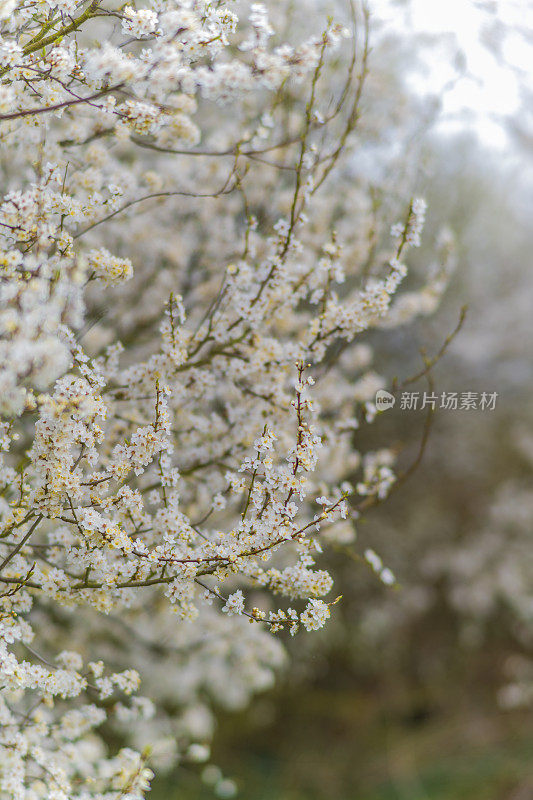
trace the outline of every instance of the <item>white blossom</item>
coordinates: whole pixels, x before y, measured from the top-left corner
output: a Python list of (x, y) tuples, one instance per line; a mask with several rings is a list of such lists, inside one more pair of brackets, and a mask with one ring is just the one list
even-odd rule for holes
[[(373, 350), (357, 338), (366, 331), (430, 312), (444, 289), (445, 274), (401, 302), (409, 249), (419, 243), (426, 206), (405, 194), (391, 248), (365, 253), (363, 232), (376, 223), (364, 190), (340, 167), (331, 182), (329, 172), (352, 154), (357, 95), (367, 66), (343, 49), (344, 25), (331, 22), (284, 37), (276, 10), (254, 2), (240, 16), (218, 3), (158, 2), (117, 10), (65, 0), (26, 5), (0, 1), (0, 119), (4, 192), (0, 208), (0, 796), (67, 800), (141, 800), (154, 777), (144, 747), (153, 746), (153, 764), (208, 760), (215, 705), (240, 709), (254, 693), (270, 687), (286, 655), (274, 633), (297, 635), (322, 628), (331, 615), (333, 579), (322, 560), (330, 542), (353, 543), (352, 478), (359, 496), (385, 498), (396, 480), (392, 448), (361, 454), (352, 439), (382, 378), (372, 370)], [(115, 728), (127, 746), (109, 753), (98, 730), (104, 724)], [(219, 797), (234, 796), (234, 782), (218, 774), (210, 781)], [(387, 585), (395, 578), (376, 556), (365, 557)], [(341, 68), (346, 91), (334, 98)], [(379, 224), (389, 231), (388, 209)]]

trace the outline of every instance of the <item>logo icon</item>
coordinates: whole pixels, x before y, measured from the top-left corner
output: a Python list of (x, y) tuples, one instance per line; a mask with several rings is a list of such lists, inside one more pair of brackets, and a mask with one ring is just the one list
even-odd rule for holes
[(384, 411), (388, 409), (393, 407), (396, 401), (394, 396), (386, 390), (381, 389), (376, 392), (375, 401), (375, 406), (378, 411)]

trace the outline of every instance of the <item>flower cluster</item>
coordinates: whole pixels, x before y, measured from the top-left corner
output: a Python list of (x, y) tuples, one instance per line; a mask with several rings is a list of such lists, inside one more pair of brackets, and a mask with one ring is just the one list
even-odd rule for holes
[[(0, 205), (0, 686), (0, 794), (15, 798), (138, 800), (148, 788), (152, 766), (206, 759), (213, 725), (209, 698), (236, 708), (270, 684), (284, 654), (274, 632), (318, 631), (331, 616), (333, 578), (318, 565), (325, 542), (350, 540), (357, 498), (385, 497), (394, 481), (390, 449), (360, 455), (353, 432), (368, 421), (368, 403), (383, 380), (372, 371), (372, 350), (356, 340), (359, 333), (385, 324), (406, 271), (405, 256), (419, 241), (425, 206), (413, 200), (390, 238), (390, 219), (384, 214), (380, 247), (367, 237), (372, 209), (341, 171), (334, 190), (328, 178), (351, 143), (368, 64), (368, 21), (351, 32), (333, 22), (293, 43), (280, 41), (265, 5), (255, 4), (241, 17), (211, 0), (150, 1), (143, 7), (40, 1), (3, 4), (0, 55), (0, 127), (5, 194)], [(427, 295), (438, 296), (444, 282), (442, 271), (397, 314), (400, 323), (428, 310)], [(106, 719), (132, 746), (110, 753), (97, 730)], [(353, 35), (356, 55), (344, 54), (343, 41)], [(326, 71), (345, 68), (341, 87)], [(140, 681), (150, 700), (136, 694)], [(353, 213), (362, 219), (354, 235)]]

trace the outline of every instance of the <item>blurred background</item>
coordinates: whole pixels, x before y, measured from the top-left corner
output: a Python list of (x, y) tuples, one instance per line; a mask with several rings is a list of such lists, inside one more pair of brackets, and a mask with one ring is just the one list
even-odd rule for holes
[[(221, 771), (229, 780), (218, 784), (219, 796), (238, 796), (251, 800), (529, 800), (533, 797), (533, 414), (532, 249), (533, 163), (532, 97), (533, 7), (525, 0), (473, 2), (466, 0), (391, 2), (372, 2), (372, 51), (365, 112), (360, 123), (361, 151), (352, 167), (355, 179), (377, 188), (387, 170), (401, 193), (406, 150), (417, 150), (410, 163), (418, 190), (427, 197), (429, 212), (423, 243), (412, 262), (415, 277), (435, 261), (436, 245), (444, 234), (455, 242), (456, 269), (438, 312), (431, 317), (391, 332), (383, 330), (366, 338), (375, 349), (379, 373), (402, 381), (424, 369), (420, 349), (434, 357), (457, 325), (463, 305), (469, 306), (463, 325), (430, 372), (434, 392), (498, 393), (494, 410), (435, 410), (427, 443), (421, 449), (426, 421), (425, 411), (394, 408), (380, 415), (371, 433), (397, 442), (400, 467), (407, 468), (421, 455), (420, 463), (398, 491), (358, 520), (356, 548), (339, 544), (328, 558), (342, 602), (336, 608), (335, 621), (320, 633), (285, 643), (290, 655), (274, 689), (256, 698), (247, 710), (221, 711), (209, 767), (185, 768), (154, 781), (153, 800), (209, 798)], [(370, 546), (397, 577), (397, 586), (387, 588), (357, 556)], [(387, 133), (394, 128), (402, 130), (402, 146)], [(429, 389), (423, 378), (408, 389), (421, 392)], [(365, 429), (356, 432), (355, 443), (364, 447)]]

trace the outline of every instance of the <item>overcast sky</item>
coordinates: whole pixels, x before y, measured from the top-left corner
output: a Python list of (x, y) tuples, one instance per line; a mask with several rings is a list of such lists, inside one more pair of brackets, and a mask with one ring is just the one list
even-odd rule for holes
[(496, 147), (504, 147), (509, 143), (502, 123), (508, 115), (518, 115), (523, 125), (527, 123), (525, 93), (533, 94), (533, 0), (407, 0), (372, 0), (371, 7), (378, 16), (387, 22), (387, 28), (396, 27), (430, 35), (438, 35), (438, 39), (420, 50), (425, 74), (420, 73), (412, 80), (419, 90), (437, 92), (458, 76), (458, 67), (463, 73), (443, 95), (443, 126), (464, 128), (467, 121), (474, 126), (483, 141)]

